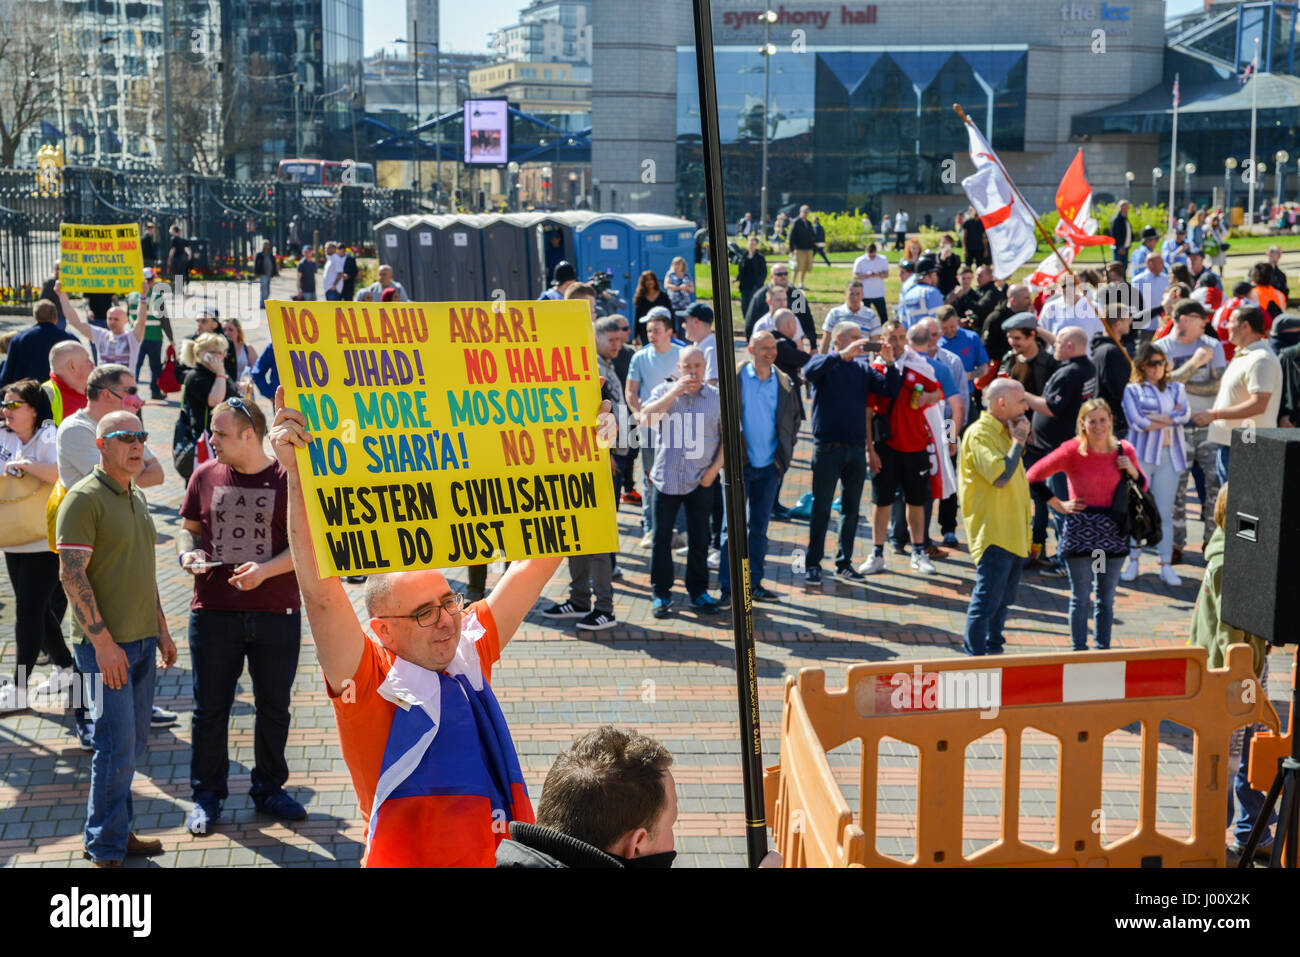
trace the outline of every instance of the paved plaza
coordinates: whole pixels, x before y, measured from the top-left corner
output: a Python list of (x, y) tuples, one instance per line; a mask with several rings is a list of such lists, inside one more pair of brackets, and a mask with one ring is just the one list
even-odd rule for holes
[[(605, 722), (627, 725), (658, 738), (674, 755), (680, 814), (676, 830), (679, 866), (742, 866), (745, 860), (734, 658), (729, 617), (705, 618), (681, 608), (667, 621), (651, 618), (648, 550), (639, 549), (639, 509), (624, 504), (619, 510), (622, 580), (614, 584), (618, 628), (590, 635), (542, 621), (538, 604), (493, 671), (493, 685), (511, 729), (533, 801), (556, 754), (575, 737)], [(177, 567), (175, 541), (183, 486), (171, 466), (170, 440), (179, 404), (173, 400), (148, 403), (144, 416), (152, 450), (163, 461), (168, 481), (147, 493), (158, 532), (157, 561), (161, 597), (180, 656), (176, 666), (158, 676), (157, 701), (182, 716), (176, 727), (155, 731), (134, 783), (137, 831), (163, 839), (165, 855), (127, 866), (358, 866), (365, 836), (305, 618), (288, 753), (291, 776), (287, 788), (308, 808), (308, 820), (289, 826), (258, 815), (247, 796), (253, 749), (253, 698), (247, 674), (241, 680), (230, 735), (231, 795), (216, 833), (196, 839), (182, 827), (190, 802), (189, 772), (192, 693), (187, 631), (191, 578)], [(843, 684), (845, 668), (855, 662), (922, 659), (957, 657), (974, 575), (964, 544), (936, 563), (940, 574), (927, 579), (909, 571), (906, 558), (887, 551), (888, 571), (859, 587), (830, 580), (811, 590), (791, 573), (791, 551), (807, 546), (807, 522), (775, 522), (771, 529), (768, 585), (782, 593), (780, 603), (756, 605), (754, 618), (765, 764), (776, 764), (783, 682), (803, 667), (826, 669), (828, 688)], [(11, 866), (89, 866), (80, 857), (91, 756), (79, 749), (67, 714), (43, 709), (0, 718), (0, 863)], [(1179, 589), (1160, 584), (1153, 555), (1138, 582), (1119, 588), (1113, 648), (1183, 646), (1201, 576), (1199, 508), (1190, 504), (1189, 541)], [(1068, 650), (1067, 581), (1027, 574), (1007, 628), (1010, 653)], [(876, 843), (887, 855), (910, 855), (915, 812), (915, 760), (901, 743), (882, 755)], [(1000, 752), (996, 738), (985, 738), (967, 751), (965, 854), (996, 838), (1000, 805)], [(1022, 762), (1022, 837), (1051, 844), (1057, 782), (1055, 750), (1045, 735), (1042, 742), (1027, 741)], [(1137, 813), (1139, 735), (1129, 728), (1109, 736), (1103, 809), (1117, 837), (1133, 828)], [(1187, 833), (1190, 802), (1191, 736), (1162, 728), (1158, 818), (1168, 834)], [(811, 440), (805, 425), (781, 499), (788, 505), (810, 488)], [(13, 672), (13, 620), (11, 582), (0, 577), (0, 673)], [(849, 746), (831, 756), (851, 807), (859, 799), (855, 754)], [(1269, 697), (1284, 716), (1291, 660), (1279, 651), (1273, 657)], [(543, 600), (567, 595), (568, 569), (561, 566)], [(858, 560), (869, 554), (870, 531), (864, 518), (858, 530)], [(269, 343), (264, 322), (247, 330), (259, 350)], [(24, 317), (2, 316), (0, 330), (25, 325)], [(361, 607), (362, 586), (347, 585), (356, 606)], [(289, 296), (290, 283), (277, 279), (279, 295)], [(178, 336), (193, 330), (179, 321)]]

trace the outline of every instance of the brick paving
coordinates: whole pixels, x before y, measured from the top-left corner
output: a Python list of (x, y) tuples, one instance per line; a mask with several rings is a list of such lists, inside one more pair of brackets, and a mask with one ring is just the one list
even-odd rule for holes
[[(625, 504), (619, 508), (624, 579), (614, 584), (618, 628), (590, 636), (531, 614), (494, 670), (494, 687), (510, 725), (533, 800), (556, 753), (576, 736), (605, 722), (629, 725), (658, 738), (674, 754), (680, 816), (676, 827), (679, 866), (740, 866), (744, 864), (742, 785), (738, 759), (734, 661), (729, 619), (708, 620), (683, 609), (666, 621), (650, 617), (649, 554), (639, 548), (639, 511)], [(157, 701), (182, 715), (176, 727), (153, 731), (149, 752), (134, 780), (136, 828), (164, 841), (163, 856), (129, 866), (358, 866), (365, 837), (309, 634), (305, 627), (288, 745), (289, 789), (309, 810), (308, 820), (289, 826), (258, 815), (247, 798), (252, 755), (253, 700), (248, 676), (241, 677), (230, 731), (231, 795), (215, 834), (195, 839), (182, 826), (190, 804), (188, 772), (192, 694), (187, 635), (190, 578), (176, 567), (174, 537), (182, 487), (170, 464), (170, 440), (178, 403), (150, 401), (144, 415), (152, 449), (165, 464), (168, 482), (147, 492), (159, 534), (157, 561), (161, 597), (179, 650), (178, 666), (158, 676)], [(888, 570), (861, 587), (829, 580), (814, 590), (793, 579), (791, 550), (808, 545), (806, 522), (772, 523), (768, 583), (783, 594), (781, 603), (756, 605), (755, 626), (765, 764), (775, 763), (784, 678), (806, 666), (826, 669), (828, 687), (843, 685), (845, 668), (855, 662), (960, 657), (962, 627), (974, 576), (964, 545), (938, 563), (939, 574), (930, 580), (909, 573), (904, 557), (887, 554)], [(67, 714), (42, 710), (0, 717), (0, 865), (82, 867), (81, 848), (90, 756), (78, 749)], [(1120, 589), (1116, 603), (1114, 647), (1182, 646), (1201, 574), (1200, 554), (1192, 547), (1178, 570), (1184, 585), (1170, 589), (1149, 573)], [(897, 741), (881, 744), (876, 845), (884, 853), (905, 859), (913, 852), (916, 776), (915, 750)], [(1007, 626), (1010, 653), (1068, 649), (1067, 583), (1027, 575)], [(997, 838), (1002, 753), (996, 736), (972, 743), (967, 753), (963, 853), (970, 853)], [(1134, 726), (1108, 735), (1103, 801), (1108, 833), (1120, 838), (1136, 824), (1140, 735)], [(1051, 736), (1042, 735), (1022, 751), (1022, 838), (1051, 845), (1058, 771)], [(1168, 725), (1162, 729), (1158, 807), (1162, 831), (1187, 834), (1192, 737)], [(0, 674), (13, 668), (13, 601), (10, 581), (0, 576)], [(832, 767), (851, 807), (858, 802), (857, 742), (831, 753)], [(804, 433), (782, 495), (788, 505), (810, 487), (810, 438)], [(1268, 693), (1283, 715), (1289, 659), (1277, 652)], [(567, 595), (568, 572), (561, 567), (542, 601)], [(858, 557), (865, 557), (870, 532), (864, 519), (858, 534)], [(247, 331), (256, 348), (269, 341), (264, 324)], [(25, 319), (0, 316), (0, 331), (22, 325)], [(1199, 519), (1191, 517), (1188, 542), (1200, 541)], [(360, 608), (361, 586), (345, 586)]]

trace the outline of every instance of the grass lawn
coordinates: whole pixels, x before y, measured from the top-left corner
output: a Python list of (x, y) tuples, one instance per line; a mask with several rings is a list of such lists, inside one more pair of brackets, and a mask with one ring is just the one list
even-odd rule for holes
[[(842, 301), (845, 287), (851, 278), (851, 266), (858, 254), (841, 252), (828, 254), (834, 266), (828, 267), (818, 257), (808, 277), (805, 291), (810, 301), (832, 303)], [(1274, 236), (1240, 237), (1229, 240), (1230, 249), (1224, 278), (1230, 281), (1244, 279), (1253, 263), (1263, 258), (1269, 245), (1277, 245), (1285, 252), (1300, 252), (1300, 236)], [(1075, 264), (1081, 268), (1098, 268), (1110, 259), (1110, 252), (1103, 247), (1091, 250), (1085, 250)], [(707, 264), (698, 264), (696, 268), (698, 299), (712, 299), (712, 278)], [(1029, 276), (1050, 250), (1045, 244), (1040, 244), (1035, 258), (1012, 276), (1013, 283)], [(886, 281), (886, 299), (891, 304), (897, 301), (900, 284), (895, 270)], [(739, 299), (739, 293), (736, 286), (737, 266), (730, 268), (733, 299)], [(894, 265), (902, 253), (884, 249), (882, 253)], [(768, 256), (768, 267), (786, 257)]]

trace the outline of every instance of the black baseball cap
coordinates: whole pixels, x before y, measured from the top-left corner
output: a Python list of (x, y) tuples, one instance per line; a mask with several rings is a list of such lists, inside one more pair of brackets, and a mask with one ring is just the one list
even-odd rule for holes
[(575, 267), (567, 261), (562, 260), (556, 265), (554, 277), (556, 283), (563, 283), (567, 281), (576, 280), (577, 274)]
[(714, 321), (714, 313), (712, 308), (707, 303), (696, 301), (689, 306), (686, 311), (686, 315), (693, 317), (711, 326)]

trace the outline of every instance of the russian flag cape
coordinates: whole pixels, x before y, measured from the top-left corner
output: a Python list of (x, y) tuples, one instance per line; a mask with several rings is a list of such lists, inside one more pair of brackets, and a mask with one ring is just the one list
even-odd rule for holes
[(484, 676), (475, 644), (486, 630), (472, 612), (462, 621), (462, 633), (454, 659), (443, 672), (430, 671), (398, 657), (377, 692), (396, 705), (371, 812), (367, 840), (367, 867), (494, 866), (496, 845), (508, 836), (507, 821), (535, 822), (514, 744), (498, 703)]
[[(932, 498), (940, 500), (948, 497), (957, 490), (955, 470), (947, 451), (942, 404), (936, 403), (924, 408), (924, 417), (931, 438), (926, 450), (930, 460), (930, 482)], [(935, 379), (934, 371), (925, 357), (908, 347), (899, 361), (900, 371), (910, 368), (917, 374), (931, 380)], [(908, 397), (900, 394), (899, 401), (906, 401)]]

